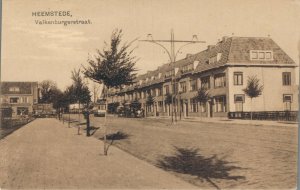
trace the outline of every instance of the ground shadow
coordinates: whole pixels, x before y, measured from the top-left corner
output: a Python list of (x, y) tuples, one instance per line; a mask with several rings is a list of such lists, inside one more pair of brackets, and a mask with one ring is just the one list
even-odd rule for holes
[(196, 176), (201, 180), (205, 180), (218, 189), (220, 189), (217, 184), (215, 184), (211, 179), (219, 179), (234, 180), (245, 179), (245, 176), (231, 176), (229, 171), (240, 169), (246, 169), (241, 167), (233, 166), (231, 162), (220, 159), (215, 155), (210, 157), (204, 157), (199, 153), (199, 149), (195, 149), (191, 148), (192, 149), (174, 147), (176, 151), (173, 156), (165, 156), (157, 162), (157, 166), (165, 170), (180, 173)]
[[(119, 131), (115, 133), (113, 133), (106, 135), (106, 139), (109, 141), (110, 139), (110, 142), (107, 147), (106, 150), (107, 152), (109, 148), (112, 144), (113, 146), (114, 141), (122, 140), (127, 139), (128, 139), (130, 135), (126, 133)], [(102, 137), (98, 139), (103, 140), (104, 140), (104, 137)]]
[[(77, 123), (79, 121), (73, 120), (72, 120), (68, 123)], [(67, 122), (68, 122), (68, 121), (67, 120)]]
[[(90, 126), (90, 136), (94, 135), (95, 132), (99, 129), (101, 128), (99, 127)], [(86, 128), (82, 129), (86, 131), (88, 129)]]

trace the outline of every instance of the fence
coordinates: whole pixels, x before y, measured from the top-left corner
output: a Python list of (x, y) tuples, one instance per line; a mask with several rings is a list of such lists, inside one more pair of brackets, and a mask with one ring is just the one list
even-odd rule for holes
[[(261, 112), (252, 112), (252, 119), (255, 120), (273, 120), (290, 121), (298, 121), (298, 112), (296, 111), (263, 111)], [(228, 114), (228, 118), (231, 119), (251, 119), (251, 112), (229, 112)]]
[(32, 121), (33, 120), (35, 119), (31, 117), (27, 117), (29, 118), (1, 118), (1, 127), (4, 128), (10, 128), (24, 125)]

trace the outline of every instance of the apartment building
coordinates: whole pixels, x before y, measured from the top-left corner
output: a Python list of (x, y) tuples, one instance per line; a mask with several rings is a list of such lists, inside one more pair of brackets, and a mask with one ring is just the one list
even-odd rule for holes
[(1, 82), (0, 85), (1, 92), (0, 93), (0, 105), (1, 109), (12, 109), (12, 117), (18, 117), (31, 114), (33, 111), (33, 104), (39, 103), (38, 102), (38, 83), (36, 82)]
[[(183, 117), (195, 116), (210, 117), (226, 117), (229, 112), (272, 111), (298, 111), (298, 87), (295, 80), (296, 64), (271, 38), (259, 37), (224, 37), (215, 45), (209, 45), (206, 50), (200, 52), (193, 55), (189, 54), (183, 59), (177, 61), (173, 64), (164, 64), (157, 69), (138, 76), (133, 85), (125, 86), (121, 89), (111, 89), (109, 99), (109, 103), (118, 102), (122, 103), (126, 102), (130, 102), (135, 99), (139, 100), (145, 110), (149, 113), (163, 115), (169, 115), (173, 107), (165, 100), (168, 94), (175, 95), (175, 99), (173, 105), (178, 114), (180, 113)], [(258, 97), (251, 100), (242, 90), (246, 88), (248, 77), (255, 76), (264, 87), (262, 94)], [(209, 96), (209, 100), (204, 104), (200, 104), (195, 98), (200, 87), (207, 89)], [(147, 106), (146, 103), (147, 98), (150, 94), (154, 97), (155, 101), (154, 105)]]

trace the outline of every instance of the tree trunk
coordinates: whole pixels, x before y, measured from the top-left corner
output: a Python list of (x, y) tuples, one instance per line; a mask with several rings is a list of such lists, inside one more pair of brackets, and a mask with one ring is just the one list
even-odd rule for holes
[(106, 146), (107, 142), (107, 121), (108, 105), (108, 94), (109, 88), (107, 88), (105, 94), (105, 104), (106, 108), (105, 106), (106, 111), (105, 115), (104, 128), (104, 144), (103, 142), (104, 146), (104, 155), (107, 156), (107, 150)]
[(70, 127), (70, 109), (69, 112), (68, 117), (69, 115), (68, 119), (69, 121), (68, 124), (69, 129)]
[(250, 117), (251, 119), (249, 120), (252, 120), (252, 97), (251, 99), (250, 112)]
[(87, 109), (86, 116), (86, 131), (87, 131), (86, 135), (89, 136), (90, 136), (90, 123), (89, 112)]
[(79, 105), (78, 110), (78, 123), (79, 121), (78, 130), (78, 135), (80, 135), (81, 129), (80, 115), (80, 102), (78, 102), (78, 107)]

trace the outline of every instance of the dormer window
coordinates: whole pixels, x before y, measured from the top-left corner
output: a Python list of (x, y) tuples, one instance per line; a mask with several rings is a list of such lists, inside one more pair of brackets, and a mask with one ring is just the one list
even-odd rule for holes
[(197, 61), (194, 61), (193, 64), (193, 68), (196, 69), (196, 68), (199, 63), (198, 59)]
[(19, 87), (9, 87), (9, 91), (12, 92), (19, 92), (20, 91)]
[(167, 71), (165, 75), (166, 78), (173, 76), (174, 76), (175, 72), (174, 70), (169, 70), (171, 71)]
[(193, 64), (186, 65), (182, 67), (182, 70), (181, 68), (182, 73), (186, 73), (187, 72), (195, 70), (194, 69), (194, 64), (192, 63)]
[(250, 59), (252, 60), (256, 60), (260, 61), (262, 60), (264, 61), (273, 60), (273, 53), (272, 51), (258, 50), (251, 50), (250, 53)]
[(214, 56), (210, 58), (209, 57), (208, 63), (210, 64), (218, 62), (221, 58), (222, 54), (223, 53), (216, 53), (218, 54)]

